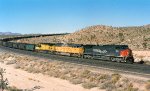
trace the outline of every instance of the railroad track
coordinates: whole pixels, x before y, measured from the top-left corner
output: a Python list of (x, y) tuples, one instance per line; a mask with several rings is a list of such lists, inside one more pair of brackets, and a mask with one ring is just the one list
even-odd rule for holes
[(135, 63), (133, 64), (128, 64), (122, 63), (112, 62), (99, 60), (87, 59), (78, 58), (65, 56), (50, 54), (35, 52), (22, 50), (9, 48), (0, 46), (0, 48), (4, 50), (21, 54), (29, 55), (32, 56), (30, 55), (37, 57), (49, 59), (54, 60), (62, 61), (70, 63), (76, 65), (80, 65), (94, 68), (98, 69), (102, 69), (116, 72), (123, 73), (132, 74), (141, 76), (150, 78), (150, 65), (140, 64)]

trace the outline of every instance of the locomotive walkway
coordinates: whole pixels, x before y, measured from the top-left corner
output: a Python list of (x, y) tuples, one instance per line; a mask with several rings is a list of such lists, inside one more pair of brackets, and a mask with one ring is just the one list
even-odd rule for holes
[(140, 64), (135, 63), (133, 64), (120, 63), (114, 62), (104, 61), (100, 60), (86, 59), (79, 58), (73, 57), (64, 56), (49, 54), (44, 53), (40, 53), (29, 51), (15, 49), (9, 48), (4, 47), (0, 46), (0, 49), (7, 51), (18, 53), (22, 54), (27, 55), (43, 58), (47, 58), (48, 59), (61, 61), (68, 62), (72, 64), (85, 66), (94, 68), (107, 70), (116, 72), (121, 73), (132, 74), (146, 77), (150, 77), (150, 65)]

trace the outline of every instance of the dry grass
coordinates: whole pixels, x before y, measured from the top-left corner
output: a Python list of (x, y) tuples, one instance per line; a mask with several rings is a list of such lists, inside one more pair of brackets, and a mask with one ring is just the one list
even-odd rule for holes
[(17, 64), (13, 66), (15, 67), (13, 68), (17, 69), (21, 68), (19, 64)]
[(100, 89), (106, 89), (106, 91), (113, 91), (114, 88), (116, 91), (116, 88), (114, 84), (113, 84), (109, 81), (106, 82), (104, 82), (104, 83), (100, 85)]
[(96, 87), (98, 86), (94, 83), (89, 82), (85, 82), (81, 85), (85, 88), (88, 89), (94, 88), (92, 87)]
[(112, 77), (111, 82), (114, 84), (119, 81), (119, 80), (121, 77), (121, 75), (117, 74), (112, 74)]
[(4, 61), (2, 60), (0, 60), (0, 63), (4, 63)]
[[(123, 77), (119, 74), (115, 74), (109, 75), (111, 74), (105, 74), (91, 71), (91, 70), (86, 69), (83, 67), (74, 66), (67, 63), (56, 61), (51, 61), (51, 62), (44, 60), (46, 61), (40, 60), (35, 59), (37, 58), (27, 57), (12, 55), (7, 55), (5, 56), (9, 57), (7, 56), (12, 57), (12, 60), (6, 60), (8, 59), (6, 57), (2, 57), (8, 62), (6, 63), (12, 64), (16, 64), (13, 66), (17, 69), (22, 69), (27, 71), (31, 73), (40, 73), (54, 77), (64, 79), (69, 81), (73, 84), (81, 84), (84, 88), (89, 89), (96, 87), (98, 87), (102, 89), (106, 89), (108, 91), (137, 91), (137, 89), (133, 87), (130, 83), (131, 83), (128, 79)], [(13, 61), (16, 60), (15, 62)], [(148, 88), (147, 86), (146, 88)]]
[(146, 90), (150, 91), (148, 90), (150, 90), (150, 80), (148, 81), (147, 81), (145, 86)]
[(84, 70), (80, 73), (80, 77), (85, 78), (89, 78), (91, 72), (88, 70)]
[(76, 79), (70, 79), (69, 81), (73, 84), (79, 84), (83, 83), (82, 79), (78, 79), (80, 78)]
[(128, 84), (128, 86), (123, 90), (126, 91), (138, 91), (138, 88), (134, 88), (132, 83)]
[(21, 89), (16, 88), (18, 87), (13, 86), (9, 86), (7, 89), (7, 91), (25, 91)]
[(11, 60), (7, 62), (6, 65), (16, 64), (15, 63), (17, 62), (15, 60)]

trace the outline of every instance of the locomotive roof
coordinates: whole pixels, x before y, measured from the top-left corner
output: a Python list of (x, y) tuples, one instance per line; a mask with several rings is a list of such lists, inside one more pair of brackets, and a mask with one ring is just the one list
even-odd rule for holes
[(128, 46), (129, 45), (116, 45), (112, 44), (112, 45), (111, 44), (103, 45), (96, 45), (88, 44), (83, 46)]
[(39, 43), (42, 44), (52, 45), (61, 46), (67, 46), (65, 45), (73, 47), (78, 47), (82, 46), (82, 44), (78, 44), (68, 43)]
[(122, 45), (116, 44), (118, 45), (112, 44), (108, 44), (104, 45), (102, 44), (98, 45), (90, 44), (80, 44), (68, 43), (39, 43), (42, 44), (55, 45), (61, 46), (62, 45), (75, 46), (129, 46), (127, 45)]

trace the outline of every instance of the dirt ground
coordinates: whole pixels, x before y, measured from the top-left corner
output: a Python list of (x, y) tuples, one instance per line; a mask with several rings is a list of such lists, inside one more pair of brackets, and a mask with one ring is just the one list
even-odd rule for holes
[(135, 56), (142, 57), (150, 57), (150, 51), (133, 51), (133, 53)]
[(145, 62), (145, 64), (146, 64), (150, 65), (150, 51), (133, 51), (134, 59), (135, 57), (135, 62), (137, 62), (141, 61), (141, 60)]
[(78, 85), (74, 85), (69, 82), (68, 81), (57, 78), (51, 77), (45, 75), (39, 74), (35, 74), (29, 73), (25, 71), (19, 69), (15, 69), (13, 66), (7, 65), (0, 63), (0, 67), (6, 69), (6, 73), (4, 74), (5, 78), (7, 78), (9, 82), (9, 83), (10, 86), (14, 86), (20, 89), (26, 89), (31, 90), (36, 89), (33, 91), (103, 91), (105, 90), (100, 90), (96, 88), (90, 89), (91, 90), (87, 89), (84, 89), (82, 86)]
[[(145, 86), (147, 81), (150, 80), (149, 78), (146, 78), (133, 75), (125, 74), (118, 75), (113, 76), (114, 73), (109, 71), (103, 70), (95, 70), (90, 68), (80, 67), (76, 66), (78, 65), (73, 65), (62, 63), (61, 64), (56, 62), (49, 62), (44, 59), (40, 58), (35, 58), (31, 56), (26, 56), (19, 54), (10, 53), (6, 52), (3, 52), (3, 50), (0, 50), (0, 68), (6, 69), (6, 74), (5, 72), (4, 77), (8, 79), (10, 87), (11, 85), (20, 89), (26, 89), (32, 91), (107, 91), (107, 89), (100, 89), (100, 87), (93, 87), (90, 89), (88, 89), (84, 88), (82, 84), (73, 84), (69, 81), (66, 79), (60, 79), (59, 76), (55, 77), (52, 76), (52, 74), (49, 75), (44, 74), (42, 73), (41, 75), (40, 71), (41, 69), (51, 73), (51, 69), (52, 69), (52, 72), (56, 72), (59, 71), (60, 73), (63, 71), (70, 71), (69, 73), (65, 73), (64, 76), (68, 77), (67, 76), (74, 79), (80, 75), (82, 75), (84, 78), (81, 79), (85, 81), (83, 82), (89, 81), (93, 82), (97, 82), (98, 79), (97, 79), (99, 75), (100, 79), (99, 80), (103, 82), (99, 84), (107, 87), (104, 88), (110, 88), (114, 89), (115, 88), (111, 86), (115, 86), (119, 88), (123, 88), (125, 85), (127, 86), (125, 90), (117, 90), (118, 91), (149, 91), (150, 87), (150, 85), (148, 85), (148, 90), (145, 90)], [(35, 73), (27, 71), (24, 70), (19, 68), (17, 69), (15, 68), (17, 63), (18, 64), (22, 66), (23, 66), (29, 70), (32, 71), (33, 71), (35, 67), (36, 69), (40, 68), (39, 71), (37, 70), (39, 73)], [(89, 70), (90, 72), (85, 75), (83, 74), (78, 74), (83, 71), (79, 71), (82, 70), (85, 72), (88, 72), (85, 70), (83, 70), (83, 68)], [(109, 83), (111, 81), (118, 81), (113, 85)], [(109, 91), (117, 91), (115, 90), (113, 90), (109, 89)], [(34, 60), (39, 60), (37, 61), (32, 61)], [(81, 70), (76, 70), (76, 69), (80, 69)], [(33, 70), (30, 69), (33, 68)], [(52, 73), (54, 74), (57, 75), (54, 73)], [(49, 70), (48, 68), (49, 66)]]

